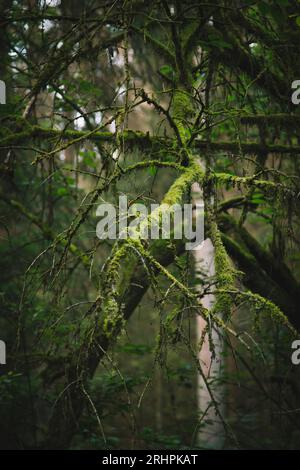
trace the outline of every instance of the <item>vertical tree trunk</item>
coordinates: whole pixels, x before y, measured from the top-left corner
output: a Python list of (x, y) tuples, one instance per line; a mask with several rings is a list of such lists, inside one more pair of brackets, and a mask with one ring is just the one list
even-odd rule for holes
[[(198, 380), (198, 388), (197, 392), (199, 415), (199, 419), (202, 425), (208, 420), (210, 423), (200, 427), (198, 433), (198, 445), (204, 445), (211, 448), (221, 448), (223, 444), (223, 426), (215, 411), (211, 398), (203, 379), (199, 373)], [(215, 350), (215, 356), (213, 359), (208, 339), (208, 335), (206, 334), (198, 357), (205, 376), (210, 383), (212, 378), (217, 379), (220, 377), (221, 369), (221, 356), (223, 348), (222, 342), (217, 332), (213, 330), (211, 335)], [(208, 282), (215, 276), (214, 249), (210, 238), (206, 238), (193, 252), (196, 276), (203, 272)], [(203, 210), (204, 202), (202, 192), (198, 182), (192, 185), (193, 201), (196, 211)], [(203, 331), (207, 323), (200, 315), (196, 320), (196, 331), (197, 342), (199, 343), (201, 339)], [(214, 393), (214, 397), (217, 402), (222, 413), (222, 388), (220, 384), (211, 387)], [(209, 310), (213, 305), (216, 298), (212, 293), (205, 295), (201, 301), (202, 305)], [(202, 287), (199, 283), (199, 291), (202, 291)]]

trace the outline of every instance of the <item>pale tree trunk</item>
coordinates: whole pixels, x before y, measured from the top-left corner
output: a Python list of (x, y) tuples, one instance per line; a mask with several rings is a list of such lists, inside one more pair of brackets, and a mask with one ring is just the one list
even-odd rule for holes
[[(213, 448), (221, 448), (224, 440), (224, 430), (220, 419), (216, 414), (211, 398), (203, 379), (199, 373), (198, 378), (197, 397), (198, 401), (199, 419), (202, 425), (208, 419), (211, 423), (199, 428), (197, 439), (198, 445)], [(214, 346), (215, 357), (213, 358), (210, 349), (208, 337), (206, 333), (202, 347), (198, 354), (198, 358), (206, 378), (210, 382), (212, 378), (219, 378), (221, 371), (221, 356), (223, 348), (222, 342), (216, 331), (212, 329), (211, 336)], [(214, 252), (214, 248), (210, 238), (207, 238), (192, 251), (194, 259), (195, 271), (197, 277), (202, 272), (208, 283), (214, 277), (215, 273)], [(200, 211), (203, 211), (204, 203), (202, 191), (198, 183), (194, 183), (192, 187), (193, 203), (196, 208), (196, 218)], [(216, 386), (211, 385), (214, 397), (219, 406), (219, 410), (223, 415), (222, 395), (224, 387), (218, 384)], [(197, 316), (196, 323), (196, 333), (197, 343), (199, 343), (202, 337), (202, 333), (207, 323), (201, 316)], [(209, 293), (204, 296), (201, 300), (202, 305), (209, 310), (215, 302), (215, 294)], [(201, 292), (204, 286), (199, 283), (198, 291)]]

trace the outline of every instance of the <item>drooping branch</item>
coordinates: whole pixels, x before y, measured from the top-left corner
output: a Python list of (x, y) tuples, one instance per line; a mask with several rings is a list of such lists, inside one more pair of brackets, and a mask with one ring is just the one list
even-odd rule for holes
[[(112, 257), (106, 265), (105, 294), (101, 291), (87, 314), (91, 319), (92, 330), (90, 338), (84, 340), (84, 344), (75, 350), (68, 364), (62, 364), (62, 373), (65, 377), (63, 389), (67, 388), (68, 392), (57, 403), (50, 421), (48, 435), (45, 442), (41, 446), (47, 448), (65, 448), (69, 443), (75, 431), (74, 425), (81, 414), (84, 406), (81, 383), (88, 377), (92, 377), (100, 361), (104, 357), (108, 347), (114, 343), (122, 327), (124, 319), (128, 319), (150, 284), (149, 276), (145, 275), (143, 262), (140, 268), (137, 266), (131, 279), (129, 279), (126, 295), (121, 302), (117, 285), (118, 281), (120, 263), (128, 251), (125, 243), (119, 247), (117, 243), (112, 252)], [(179, 202), (184, 194), (194, 181), (202, 177), (202, 170), (196, 163), (184, 170), (171, 186), (162, 203), (171, 205)], [(176, 241), (175, 248), (170, 250), (169, 241), (160, 241), (152, 243), (147, 254), (154, 265), (154, 269), (158, 272), (158, 266), (165, 266), (172, 262), (177, 253), (182, 252), (183, 241)], [(140, 284), (141, 288), (137, 289), (136, 284)]]
[(237, 264), (238, 268), (245, 274), (242, 279), (243, 283), (252, 291), (259, 294), (265, 298), (271, 300), (276, 305), (278, 305), (288, 318), (291, 324), (298, 330), (300, 330), (300, 318), (298, 314), (298, 304), (296, 305), (288, 292), (283, 289), (281, 285), (276, 282), (265, 272), (256, 259), (248, 250), (248, 249), (238, 243), (227, 235), (223, 233), (222, 236), (222, 240), (227, 251), (232, 258)]
[(254, 257), (264, 271), (280, 286), (291, 296), (295, 305), (298, 305), (300, 300), (300, 287), (287, 265), (281, 260), (273, 256), (273, 254), (262, 247), (260, 243), (254, 238), (244, 226), (239, 226), (233, 217), (224, 214), (220, 217), (223, 222), (226, 225), (235, 233), (236, 233), (245, 244), (248, 250)]
[[(27, 129), (19, 132), (13, 133), (0, 140), (0, 148), (19, 148), (16, 144), (25, 142), (31, 139), (58, 138), (69, 141), (69, 145), (75, 144), (87, 140), (102, 143), (117, 143), (117, 138), (116, 134), (106, 131), (97, 132), (95, 131), (80, 131), (68, 129), (63, 131), (56, 129), (49, 129), (38, 126), (27, 127)], [(233, 157), (242, 157), (241, 150), (243, 154), (259, 154), (263, 153), (278, 154), (287, 154), (296, 155), (300, 154), (300, 145), (272, 144), (264, 144), (252, 142), (222, 141), (217, 142), (197, 139), (194, 139), (194, 148), (201, 150), (205, 149), (214, 152), (223, 152), (221, 151), (231, 152)], [(118, 134), (118, 138), (131, 145), (143, 146), (145, 148), (153, 145), (170, 147), (172, 143), (172, 139), (167, 137), (152, 136), (148, 133), (137, 131), (128, 130)]]
[(195, 139), (195, 147), (199, 149), (206, 149), (212, 151), (225, 151), (232, 152), (236, 154), (235, 156), (241, 156), (241, 152), (244, 154), (253, 154), (272, 153), (277, 154), (291, 154), (296, 155), (300, 154), (300, 146), (296, 145), (271, 144), (267, 144), (244, 142), (230, 141), (226, 142), (222, 141), (214, 142), (210, 142), (203, 140)]

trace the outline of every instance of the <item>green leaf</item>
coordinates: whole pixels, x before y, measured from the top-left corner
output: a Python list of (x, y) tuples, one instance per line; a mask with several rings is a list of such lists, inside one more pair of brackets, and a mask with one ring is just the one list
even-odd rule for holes
[(56, 192), (58, 196), (64, 196), (68, 194), (68, 190), (64, 187), (59, 187), (61, 188), (58, 188)]
[(163, 65), (163, 66), (159, 68), (159, 72), (166, 77), (170, 79), (172, 79), (174, 76), (174, 70), (171, 66), (167, 65)]

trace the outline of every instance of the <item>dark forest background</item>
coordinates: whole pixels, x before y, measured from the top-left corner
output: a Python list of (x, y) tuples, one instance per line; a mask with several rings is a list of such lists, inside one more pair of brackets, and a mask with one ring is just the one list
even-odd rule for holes
[[(83, 0), (0, 0), (0, 79), (6, 83), (6, 104), (0, 104), (1, 213), (0, 220), (0, 339), (6, 342), (6, 365), (0, 365), (0, 449), (232, 449), (300, 449), (299, 366), (291, 364), (292, 342), (299, 337), (299, 248), (300, 106), (292, 101), (292, 83), (300, 77), (300, 2), (295, 0), (223, 0), (203, 1)], [(180, 240), (101, 240), (96, 237), (96, 208), (103, 200), (116, 205), (122, 193), (132, 202), (172, 204), (205, 201), (205, 236), (214, 246), (215, 275), (207, 275), (199, 260)], [(209, 309), (203, 304), (208, 293), (215, 299)], [(205, 354), (212, 358), (211, 369), (207, 369)]]

